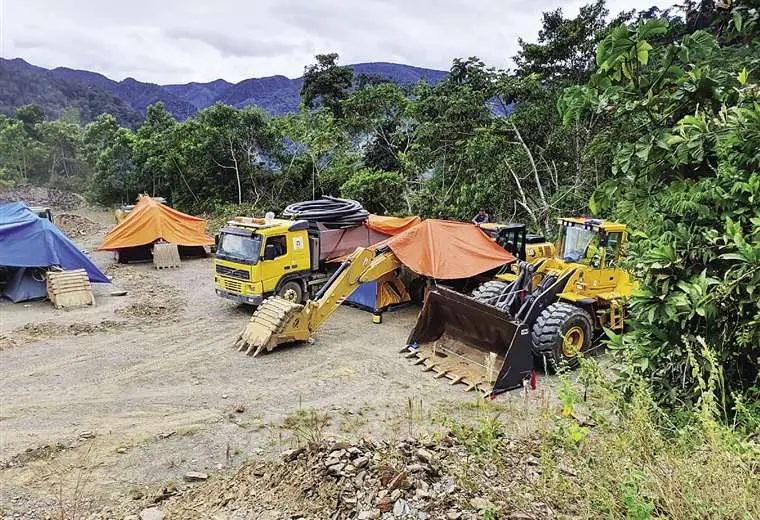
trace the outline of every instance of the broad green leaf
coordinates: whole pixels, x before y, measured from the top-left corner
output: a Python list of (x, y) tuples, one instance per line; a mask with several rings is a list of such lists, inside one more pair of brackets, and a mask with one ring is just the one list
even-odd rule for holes
[(730, 260), (735, 260), (743, 262), (748, 262), (748, 259), (743, 256), (742, 254), (736, 253), (726, 253), (721, 255), (720, 256), (721, 259)]
[(737, 78), (739, 82), (742, 87), (746, 85), (748, 79), (748, 75), (746, 67), (744, 67), (738, 74)]
[(648, 64), (649, 52), (653, 48), (648, 42), (644, 41), (639, 41), (636, 46), (637, 52), (637, 57), (640, 64), (646, 65)]
[(631, 79), (632, 77), (632, 72), (629, 65), (627, 61), (623, 61), (621, 65), (621, 69), (626, 78)]
[(665, 19), (650, 19), (640, 25), (637, 30), (637, 35), (640, 41), (641, 40), (658, 35), (666, 34), (670, 23)]
[(743, 20), (742, 16), (740, 12), (736, 10), (734, 10), (733, 15), (733, 22), (737, 32), (741, 32), (742, 30), (743, 24)]

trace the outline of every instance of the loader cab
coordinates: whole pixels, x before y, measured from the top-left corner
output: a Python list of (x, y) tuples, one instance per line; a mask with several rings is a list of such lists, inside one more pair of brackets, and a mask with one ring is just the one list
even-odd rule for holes
[(526, 225), (521, 223), (506, 223), (502, 224), (492, 223), (482, 224), (479, 227), (490, 236), (497, 244), (520, 260), (529, 262), (541, 258), (554, 257), (554, 246), (546, 241), (545, 236), (527, 234), (526, 229)]
[(597, 269), (607, 269), (617, 267), (621, 259), (623, 246), (626, 238), (625, 225), (597, 219), (581, 218), (566, 218), (559, 220), (559, 235), (557, 245), (557, 256), (565, 262), (581, 264)]
[(508, 223), (504, 224), (482, 224), (480, 227), (501, 247), (512, 254), (520, 260), (525, 260), (526, 256), (526, 225), (519, 223)]

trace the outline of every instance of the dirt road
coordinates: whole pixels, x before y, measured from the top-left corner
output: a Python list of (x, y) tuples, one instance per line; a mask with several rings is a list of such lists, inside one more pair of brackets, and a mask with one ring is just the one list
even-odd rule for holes
[[(350, 437), (369, 431), (381, 436), (400, 435), (410, 399), (421, 399), (424, 407), (445, 400), (473, 401), (474, 395), (423, 374), (397, 353), (416, 318), (416, 307), (386, 314), (383, 325), (372, 325), (370, 313), (347, 307), (341, 308), (316, 335), (314, 344), (281, 349), (254, 359), (234, 350), (233, 341), (248, 319), (250, 310), (214, 296), (211, 258), (186, 261), (179, 270), (155, 272), (150, 265), (114, 266), (109, 253), (95, 253), (91, 257), (114, 278), (114, 286), (128, 290), (128, 296), (109, 296), (112, 288), (98, 287), (95, 308), (56, 312), (46, 301), (26, 305), (0, 302), (0, 511), (8, 518), (37, 518), (71, 507), (89, 511), (106, 511), (101, 516), (119, 518), (144, 506), (148, 491), (168, 482), (180, 483), (187, 471), (215, 472), (233, 467), (247, 457), (278, 453), (302, 436), (318, 433), (323, 425), (334, 435)], [(87, 216), (102, 223), (100, 231), (81, 239), (80, 246), (91, 252), (108, 227), (108, 215), (90, 211)], [(306, 410), (321, 410), (311, 424)]]

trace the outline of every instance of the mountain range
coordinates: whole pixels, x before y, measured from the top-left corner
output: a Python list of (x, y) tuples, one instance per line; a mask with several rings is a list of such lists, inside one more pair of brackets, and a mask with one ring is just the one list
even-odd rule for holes
[[(0, 59), (0, 113), (12, 114), (17, 107), (30, 103), (40, 104), (50, 118), (55, 118), (72, 108), (78, 109), (81, 123), (86, 123), (105, 112), (113, 114), (123, 126), (135, 127), (143, 118), (149, 105), (162, 101), (169, 112), (177, 119), (184, 119), (192, 116), (199, 110), (218, 102), (241, 108), (254, 105), (273, 115), (279, 115), (298, 110), (303, 77), (291, 79), (281, 75), (246, 79), (234, 84), (220, 79), (211, 82), (161, 85), (143, 82), (130, 78), (116, 82), (99, 73), (62, 67), (47, 69), (30, 64), (22, 59)], [(400, 85), (413, 84), (422, 79), (434, 84), (441, 80), (448, 72), (401, 64), (374, 62), (351, 65), (356, 76), (361, 74), (384, 77)]]

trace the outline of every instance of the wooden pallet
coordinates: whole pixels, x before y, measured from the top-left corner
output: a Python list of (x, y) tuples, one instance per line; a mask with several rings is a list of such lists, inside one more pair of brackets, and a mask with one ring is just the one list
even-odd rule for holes
[(64, 308), (72, 308), (95, 304), (95, 302), (88, 276), (84, 269), (78, 269), (69, 271), (49, 271), (47, 274), (47, 287), (48, 297), (55, 307), (59, 309)]
[(153, 247), (153, 262), (156, 269), (166, 269), (181, 268), (181, 262), (177, 244), (169, 243), (156, 243)]

